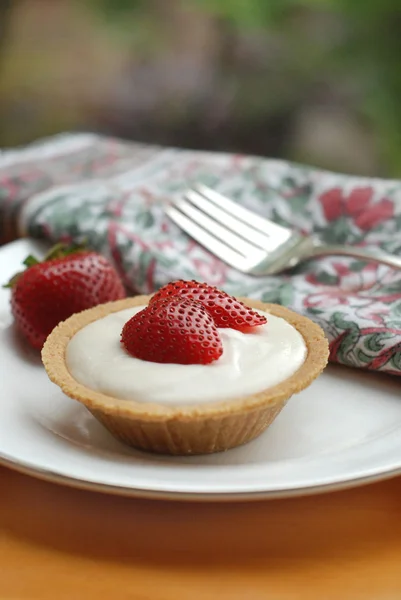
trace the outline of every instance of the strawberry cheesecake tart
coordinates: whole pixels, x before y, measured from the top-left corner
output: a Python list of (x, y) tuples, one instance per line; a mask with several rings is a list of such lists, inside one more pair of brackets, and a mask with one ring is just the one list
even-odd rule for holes
[(308, 319), (280, 306), (243, 298), (238, 300), (209, 285), (193, 281), (178, 281), (169, 284), (152, 296), (139, 296), (106, 303), (73, 315), (56, 327), (46, 340), (42, 352), (42, 359), (49, 377), (67, 395), (83, 404), (115, 437), (134, 447), (153, 452), (173, 454), (198, 454), (222, 451), (246, 443), (260, 434), (270, 425), (292, 395), (309, 386), (325, 367), (328, 359), (328, 343), (320, 327)]

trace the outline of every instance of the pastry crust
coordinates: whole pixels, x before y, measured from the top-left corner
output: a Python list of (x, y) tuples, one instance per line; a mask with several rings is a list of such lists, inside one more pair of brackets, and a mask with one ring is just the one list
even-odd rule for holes
[(322, 372), (328, 361), (328, 343), (321, 328), (307, 318), (279, 305), (267, 304), (246, 298), (239, 299), (247, 305), (284, 319), (298, 330), (303, 337), (307, 348), (307, 357), (299, 369), (291, 376), (279, 384), (258, 393), (238, 398), (184, 406), (169, 406), (137, 400), (125, 400), (114, 398), (91, 389), (76, 381), (68, 370), (65, 358), (66, 348), (72, 337), (83, 327), (111, 313), (138, 306), (147, 305), (151, 296), (138, 296), (101, 305), (74, 315), (58, 325), (48, 337), (42, 351), (42, 360), (49, 377), (68, 396), (80, 402), (119, 439), (130, 445), (150, 451), (173, 454), (196, 454), (220, 451), (245, 443), (260, 434), (274, 419), (291, 396), (307, 387)]

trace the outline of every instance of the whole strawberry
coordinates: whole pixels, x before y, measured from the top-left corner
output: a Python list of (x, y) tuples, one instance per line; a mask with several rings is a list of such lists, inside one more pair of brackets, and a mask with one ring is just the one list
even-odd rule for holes
[(266, 324), (267, 319), (238, 300), (215, 287), (194, 280), (190, 281), (179, 280), (170, 283), (163, 287), (152, 297), (150, 302), (156, 302), (164, 298), (180, 297), (197, 301), (201, 303), (213, 318), (216, 326), (220, 328), (230, 328), (247, 333), (246, 332), (255, 327)]
[(121, 335), (121, 341), (127, 352), (137, 358), (147, 361), (161, 363), (196, 364), (208, 364), (218, 359), (224, 353), (221, 339), (212, 318), (201, 303), (178, 297), (163, 299), (152, 303), (135, 315), (124, 325)]
[(12, 278), (7, 287), (11, 287), (11, 306), (16, 326), (34, 348), (41, 349), (48, 335), (57, 324), (73, 314), (92, 307), (99, 304), (124, 298), (126, 293), (118, 273), (106, 258), (92, 251), (69, 249), (59, 245), (49, 253), (42, 262), (38, 262), (34, 257), (30, 256), (24, 262), (26, 269)]

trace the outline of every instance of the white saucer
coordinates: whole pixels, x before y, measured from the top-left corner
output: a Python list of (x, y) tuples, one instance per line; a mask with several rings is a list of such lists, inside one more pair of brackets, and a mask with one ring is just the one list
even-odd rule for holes
[[(66, 397), (48, 379), (38, 356), (24, 345), (15, 334), (9, 309), (9, 290), (0, 290), (0, 375), (1, 389), (0, 414), (0, 463), (38, 477), (78, 487), (136, 496), (205, 500), (246, 499), (312, 493), (355, 485), (392, 476), (401, 472), (401, 382), (395, 378), (332, 366), (306, 391), (293, 397), (268, 431), (248, 445), (220, 454), (192, 457), (164, 457), (132, 450), (116, 441), (81, 405)], [(38, 247), (27, 239), (0, 248), (0, 284), (17, 271), (23, 258)]]

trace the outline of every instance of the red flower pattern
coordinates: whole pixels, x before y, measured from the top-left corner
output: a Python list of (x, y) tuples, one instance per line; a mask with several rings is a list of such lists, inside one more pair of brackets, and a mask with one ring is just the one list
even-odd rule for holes
[(343, 216), (351, 217), (358, 228), (364, 231), (368, 231), (393, 216), (394, 207), (392, 201), (385, 197), (377, 202), (373, 201), (374, 195), (374, 191), (372, 187), (357, 187), (347, 194), (339, 187), (335, 187), (320, 195), (320, 200), (326, 220), (330, 222), (335, 220)]
[(352, 305), (355, 316), (362, 322), (369, 321), (386, 326), (386, 321), (390, 314), (392, 305), (401, 298), (401, 293), (385, 294), (382, 290), (384, 286), (383, 280), (387, 274), (381, 278), (378, 265), (368, 264), (358, 274), (354, 273), (341, 263), (331, 263), (332, 272), (337, 276), (336, 282), (330, 285), (320, 283), (315, 273), (306, 274), (306, 280), (315, 287), (315, 291), (305, 296), (303, 300), (303, 307), (308, 308), (325, 310), (338, 307), (339, 311), (341, 305), (346, 307)]

